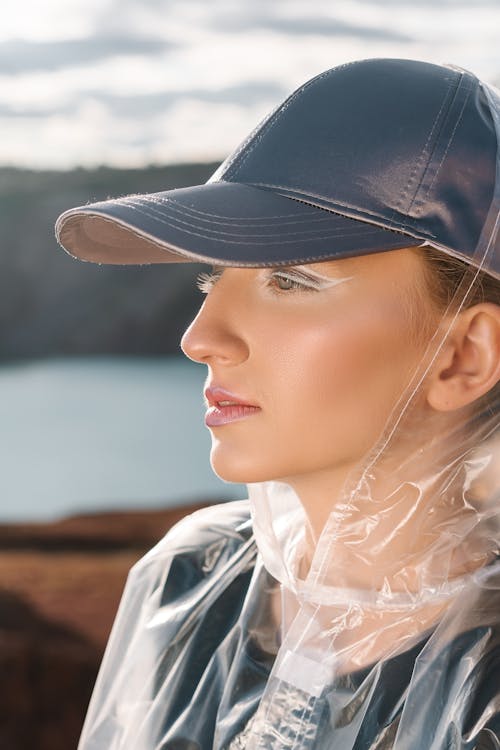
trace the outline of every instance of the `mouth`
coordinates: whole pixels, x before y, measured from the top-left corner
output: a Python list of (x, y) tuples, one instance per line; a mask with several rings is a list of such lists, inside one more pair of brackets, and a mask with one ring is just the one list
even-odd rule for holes
[(220, 426), (247, 418), (261, 411), (260, 407), (241, 397), (237, 396), (222, 388), (213, 386), (205, 389), (204, 394), (208, 407), (205, 417), (205, 423), (207, 427), (213, 427)]

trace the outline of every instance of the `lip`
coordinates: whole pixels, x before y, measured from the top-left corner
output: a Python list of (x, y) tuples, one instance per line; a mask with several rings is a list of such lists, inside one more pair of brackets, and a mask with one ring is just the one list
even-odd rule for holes
[(220, 402), (230, 401), (232, 403), (244, 406), (248, 406), (258, 408), (258, 405), (243, 397), (237, 395), (222, 387), (213, 385), (205, 388), (204, 392), (204, 396), (209, 406), (219, 406)]
[(224, 388), (217, 386), (212, 386), (205, 389), (204, 394), (207, 403), (209, 407), (205, 415), (205, 423), (207, 427), (212, 427), (219, 426), (241, 420), (246, 418), (261, 411), (260, 407), (246, 399), (231, 392)]

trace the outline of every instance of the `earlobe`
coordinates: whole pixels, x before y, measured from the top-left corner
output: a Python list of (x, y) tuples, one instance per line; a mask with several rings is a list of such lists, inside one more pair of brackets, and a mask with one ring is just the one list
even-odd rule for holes
[(427, 394), (427, 399), (430, 406), (437, 411), (452, 411), (472, 403), (492, 389), (500, 379), (500, 306), (490, 303), (481, 303), (462, 312), (454, 325), (447, 341), (437, 359), (430, 378)]

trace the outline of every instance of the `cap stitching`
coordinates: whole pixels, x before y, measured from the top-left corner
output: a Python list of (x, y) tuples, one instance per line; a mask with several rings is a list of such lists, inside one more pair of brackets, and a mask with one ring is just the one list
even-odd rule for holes
[(211, 222), (210, 219), (206, 219), (201, 217), (192, 217), (189, 211), (184, 210), (184, 206), (172, 200), (173, 210), (191, 218), (198, 218), (198, 220), (210, 223), (234, 226), (238, 228), (247, 226), (259, 228), (268, 226), (273, 226), (280, 227), (300, 224), (308, 222), (317, 223), (323, 223), (328, 221), (329, 216), (301, 216), (289, 221), (279, 222), (267, 221), (270, 217), (261, 218), (262, 223), (258, 224), (244, 220), (235, 219), (234, 221), (215, 221)]
[[(199, 219), (199, 221), (210, 222), (210, 218), (203, 217), (211, 217), (227, 219), (226, 221), (212, 221), (213, 224), (225, 224), (229, 226), (250, 226), (265, 227), (267, 224), (271, 226), (276, 225), (278, 222), (271, 220), (282, 218), (279, 216), (257, 217), (251, 217), (247, 220), (243, 217), (224, 217), (206, 212), (201, 212), (171, 199), (166, 199), (160, 204), (164, 207), (172, 203), (173, 210), (190, 217)], [(282, 225), (300, 224), (307, 221), (317, 223), (322, 223), (328, 221), (329, 216), (297, 216), (297, 214), (289, 214), (293, 219), (282, 223)], [(122, 203), (125, 205), (135, 205), (139, 206), (144, 204), (138, 201), (127, 200)], [(160, 209), (154, 209), (154, 203), (150, 206), (151, 210), (161, 212)], [(256, 219), (262, 223), (256, 224), (252, 219)], [(149, 200), (144, 202), (149, 205)], [(196, 214), (200, 214), (199, 218)]]
[[(163, 211), (152, 206), (147, 206), (149, 210), (159, 215), (163, 215), (166, 209), (170, 208), (171, 210), (191, 219), (196, 219), (201, 222), (208, 223), (215, 225), (227, 225), (228, 227), (243, 228), (247, 226), (251, 229), (256, 228), (257, 229), (275, 225), (284, 226), (303, 223), (308, 219), (316, 223), (325, 221), (329, 217), (303, 217), (299, 218), (295, 221), (288, 221), (278, 225), (278, 222), (267, 221), (266, 223), (256, 224), (235, 219), (235, 221), (210, 221), (210, 219), (196, 216), (185, 210), (182, 205), (172, 201), (162, 203)], [(138, 209), (145, 204), (139, 202), (135, 203), (128, 201), (125, 205)], [(265, 217), (269, 219), (274, 217)], [(173, 205), (169, 206), (170, 202)], [(205, 215), (210, 217), (210, 214)]]
[[(157, 202), (160, 206), (170, 202), (180, 206), (193, 213), (202, 216), (208, 216), (227, 220), (228, 222), (243, 220), (250, 222), (256, 221), (263, 221), (263, 217), (229, 217), (218, 214), (214, 214), (187, 206), (170, 197), (166, 197), (158, 200), (151, 200), (150, 196), (136, 196), (129, 196), (125, 199), (117, 199), (122, 202), (128, 202), (130, 198), (140, 197), (144, 202)], [(297, 214), (289, 213), (291, 214), (271, 215), (265, 217), (266, 220), (297, 218)], [(224, 183), (229, 185), (238, 183)], [(323, 219), (323, 217), (317, 217)]]
[[(184, 230), (184, 226), (192, 227), (201, 231), (211, 232), (216, 235), (230, 235), (233, 233), (216, 230), (211, 230), (208, 228), (198, 226), (190, 222), (181, 220), (174, 216), (168, 217), (170, 221), (152, 213), (143, 209), (143, 207), (135, 206), (129, 206), (134, 210), (142, 214), (151, 218), (155, 221), (168, 225), (175, 225), (176, 221), (178, 225), (182, 225), (181, 230), (189, 233), (189, 230)], [(371, 229), (363, 231), (343, 232), (341, 235), (335, 232), (327, 236), (338, 237), (363, 236), (376, 233), (376, 228)], [(270, 237), (282, 237), (288, 235), (297, 235), (297, 231), (287, 233), (281, 232), (274, 234), (257, 234), (252, 236), (265, 238)], [(320, 239), (323, 237), (315, 238), (312, 233), (323, 231), (320, 229), (308, 231), (306, 229), (302, 234), (310, 237), (312, 239)], [(219, 237), (211, 237), (207, 233), (207, 239), (215, 239), (219, 242)], [(220, 239), (220, 241), (230, 242), (230, 240), (226, 240)], [(232, 236), (239, 237), (238, 233)], [(299, 238), (300, 241), (305, 238)]]
[[(229, 235), (234, 233), (208, 227), (204, 227), (187, 220), (194, 218), (177, 208), (173, 210), (186, 217), (185, 221), (174, 216), (170, 218), (188, 226), (204, 229), (219, 234), (225, 234)], [(159, 216), (162, 217), (167, 215), (164, 213), (149, 206), (149, 212), (145, 211), (143, 204), (139, 203), (138, 204), (128, 203), (127, 206), (133, 209), (143, 213), (155, 219)], [(308, 231), (312, 232), (320, 232), (324, 230), (324, 227), (311, 230), (300, 230), (294, 229), (288, 232), (284, 231), (278, 226), (279, 232), (260, 234), (255, 234), (252, 236), (275, 236), (278, 234), (284, 235), (301, 233), (303, 234)], [(240, 225), (234, 228), (241, 228), (245, 229), (245, 225)], [(359, 232), (354, 231), (349, 233), (354, 235), (359, 234)], [(353, 220), (353, 231), (355, 228), (355, 224)], [(219, 222), (214, 222), (214, 224), (219, 224)], [(164, 208), (167, 208), (166, 203)], [(258, 229), (261, 227), (255, 227)], [(237, 233), (235, 236), (239, 236)]]
[[(412, 199), (405, 212), (403, 208), (403, 205), (413, 184), (415, 183), (418, 171), (419, 171), (426, 155), (428, 148), (444, 109), (449, 100), (449, 96), (453, 86), (449, 85), (444, 96), (439, 110), (435, 118), (426, 141), (411, 173), (407, 184), (400, 197), (391, 215), (391, 223), (394, 219), (396, 212), (401, 211), (408, 217), (421, 183), (427, 169), (425, 169), (416, 188)], [(455, 82), (454, 91), (458, 89), (460, 79), (450, 80), (450, 84)], [(432, 150), (429, 154), (428, 159), (432, 156)], [(406, 227), (407, 222), (403, 223)]]
[(426, 200), (435, 183), (439, 173), (448, 154), (457, 131), (458, 127), (462, 120), (465, 109), (470, 97), (471, 90), (467, 90), (467, 94), (465, 98), (461, 109), (444, 153), (432, 180), (426, 191), (424, 196), (420, 200), (419, 212), (421, 212), (423, 204)]
[[(320, 206), (314, 203), (309, 203), (307, 198), (316, 198), (332, 205), (330, 199), (323, 195), (309, 192), (305, 196), (301, 198), (290, 195), (283, 196), (332, 213), (338, 213), (354, 220), (364, 221), (364, 220), (373, 222), (375, 218), (381, 221), (385, 224), (389, 222), (397, 226), (397, 222), (394, 218), (395, 210), (390, 219), (375, 211), (370, 211), (355, 205), (337, 201), (332, 208), (325, 206)], [(273, 188), (290, 193), (294, 191), (291, 187), (283, 185), (268, 183), (253, 182), (247, 184), (263, 187)], [(350, 216), (342, 212), (340, 209), (356, 211), (360, 216)], [(425, 235), (434, 238), (432, 233), (426, 232)], [(406, 229), (406, 223), (401, 223), (402, 227)], [(392, 230), (395, 228), (389, 225), (388, 230)], [(338, 206), (339, 210), (336, 210)]]
[[(281, 232), (274, 240), (272, 235), (262, 235), (262, 241), (257, 241), (246, 238), (243, 240), (229, 240), (219, 237), (215, 237), (190, 230), (184, 227), (186, 226), (190, 227), (195, 226), (185, 222), (181, 222), (175, 218), (170, 220), (162, 219), (140, 208), (133, 206), (129, 206), (134, 210), (150, 218), (159, 223), (176, 228), (175, 222), (186, 225), (179, 228), (185, 233), (221, 243), (229, 244), (264, 245), (280, 243), (281, 244), (290, 244), (296, 242), (303, 242), (308, 239), (315, 240), (332, 239), (344, 237), (359, 237), (377, 233), (374, 229), (365, 232), (349, 233), (329, 233), (318, 237), (308, 236), (297, 238), (295, 233), (291, 233), (296, 239), (284, 239)], [(230, 234), (228, 233), (223, 233), (217, 232), (217, 234)]]

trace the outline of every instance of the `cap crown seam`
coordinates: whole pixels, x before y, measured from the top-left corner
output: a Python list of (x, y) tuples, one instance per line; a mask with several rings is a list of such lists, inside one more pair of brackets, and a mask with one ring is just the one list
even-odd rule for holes
[[(418, 206), (416, 212), (416, 216), (420, 215), (424, 206), (442, 168), (450, 149), (459, 126), (461, 122), (471, 93), (470, 89), (467, 91), (459, 114), (445, 150), (435, 173), (425, 193), (422, 197), (418, 198), (418, 190), (413, 202), (418, 202)], [(422, 178), (422, 183), (425, 175), (425, 173)]]
[[(398, 211), (406, 215), (407, 219), (405, 226), (409, 223), (411, 210), (423, 180), (426, 173), (437, 143), (438, 138), (437, 136), (433, 147), (429, 150), (432, 139), (438, 127), (443, 111), (448, 103), (448, 111), (450, 110), (455, 96), (460, 84), (460, 78), (454, 80), (450, 80), (450, 84), (455, 84), (449, 86), (446, 91), (439, 110), (434, 120), (426, 141), (409, 177), (408, 182), (392, 212), (390, 221), (392, 222)], [(404, 210), (404, 204), (412, 187), (415, 183), (420, 169), (427, 157), (427, 164), (421, 176), (408, 207)], [(454, 90), (454, 95), (450, 98), (450, 93)], [(447, 118), (443, 117), (443, 124)]]
[(246, 143), (244, 142), (240, 152), (236, 154), (234, 160), (226, 171), (224, 175), (227, 178), (234, 176), (237, 170), (241, 169), (258, 144), (260, 139), (271, 130), (291, 104), (307, 89), (316, 83), (336, 72), (339, 68), (333, 68), (315, 77), (291, 94), (279, 108), (272, 112), (268, 119), (263, 123)]

